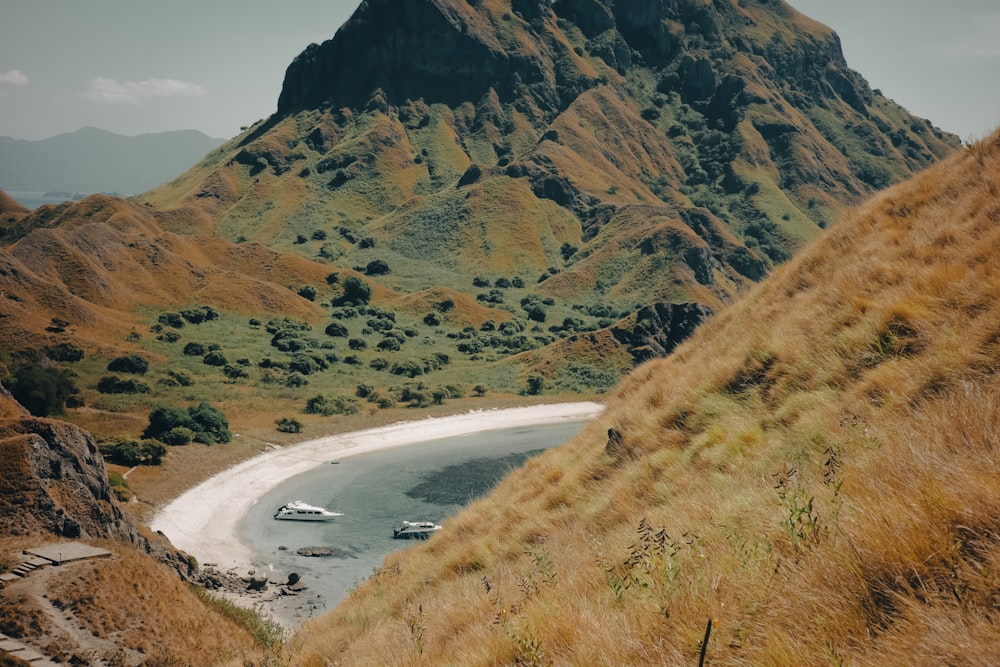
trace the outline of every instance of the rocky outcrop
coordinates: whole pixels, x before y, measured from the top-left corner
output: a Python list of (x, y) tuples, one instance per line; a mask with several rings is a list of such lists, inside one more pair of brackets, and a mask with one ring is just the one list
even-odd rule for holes
[(628, 348), (636, 364), (653, 358), (667, 356), (682, 342), (688, 338), (700, 324), (712, 314), (711, 310), (703, 305), (694, 303), (678, 304), (659, 303), (641, 309), (634, 315), (612, 328), (612, 333), (617, 340)]
[[(426, 133), (429, 106), (445, 105), (455, 112), (454, 139), (478, 170), (442, 179), (432, 158), (396, 156), (397, 163), (427, 165), (427, 189), (507, 178), (527, 180), (535, 198), (553, 202), (580, 221), (588, 241), (614, 212), (628, 205), (683, 201), (694, 193), (699, 203), (721, 212), (752, 248), (737, 255), (738, 274), (756, 279), (771, 265), (784, 260), (814, 222), (817, 229), (835, 219), (834, 211), (931, 163), (961, 143), (923, 121), (901, 121), (906, 112), (882, 97), (846, 64), (837, 33), (803, 16), (784, 2), (737, 3), (696, 0), (564, 0), (493, 3), (464, 0), (366, 0), (330, 41), (311, 45), (288, 66), (275, 117), (241, 142), (247, 146), (234, 161), (256, 176), (269, 167), (278, 176), (283, 159), (262, 159), (251, 146), (282, 120), (299, 112), (322, 110), (347, 132), (360, 114), (378, 112), (407, 122), (405, 109), (420, 107), (420, 122), (405, 127)], [(305, 127), (303, 145), (334, 153), (320, 157), (316, 166), (340, 153)], [(426, 138), (411, 134), (385, 151), (411, 146), (413, 156)], [(482, 160), (488, 140), (496, 161)], [(392, 178), (385, 170), (360, 177)], [(350, 175), (344, 173), (330, 187), (341, 187)], [(745, 192), (742, 203), (723, 201)], [(763, 272), (751, 258), (763, 260)]]
[[(544, 70), (546, 64), (537, 54), (505, 48), (490, 25), (475, 20), (475, 11), (466, 4), (442, 0), (367, 0), (331, 41), (308, 46), (288, 67), (278, 105), (278, 114), (284, 114), (320, 106), (364, 108), (378, 90), (389, 104), (398, 104), (408, 99), (422, 99), (428, 103), (442, 102), (452, 106), (482, 98), (493, 88), (503, 101), (510, 101), (521, 92), (521, 87), (538, 83), (550, 78)], [(551, 89), (538, 95), (551, 103), (555, 99)]]
[(74, 425), (61, 421), (33, 417), (17, 404), (7, 390), (0, 385), (0, 521), (0, 533), (7, 535), (47, 535), (75, 539), (110, 539), (130, 544), (174, 568), (183, 577), (189, 576), (189, 560), (186, 555), (173, 548), (165, 538), (144, 533), (140, 525), (122, 510), (111, 489), (103, 459), (92, 436)]

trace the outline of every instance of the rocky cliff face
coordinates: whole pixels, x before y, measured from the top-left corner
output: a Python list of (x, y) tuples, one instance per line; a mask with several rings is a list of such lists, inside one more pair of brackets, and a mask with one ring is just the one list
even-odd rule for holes
[(277, 113), (177, 180), (146, 196), (148, 203), (164, 206), (187, 204), (210, 209), (220, 235), (285, 248), (341, 266), (364, 267), (375, 258), (393, 269), (368, 281), (403, 293), (444, 288), (502, 304), (502, 294), (475, 294), (472, 284), (524, 282), (540, 299), (587, 312), (612, 312), (617, 319), (654, 304), (698, 304), (715, 311), (836, 221), (841, 211), (958, 148), (960, 142), (885, 98), (847, 66), (836, 33), (776, 0), (366, 0), (332, 39), (306, 48), (287, 69)]
[(123, 512), (112, 492), (102, 457), (91, 435), (76, 426), (61, 421), (31, 417), (0, 384), (0, 535), (46, 535), (75, 539), (111, 539), (131, 544), (170, 565), (185, 577), (189, 575), (187, 558), (162, 538), (144, 533), (138, 524)]
[[(766, 265), (780, 261), (834, 220), (840, 209), (936, 160), (960, 143), (882, 96), (846, 65), (837, 34), (780, 2), (676, 0), (367, 0), (331, 40), (309, 46), (288, 68), (275, 116), (246, 135), (228, 171), (253, 175), (256, 185), (293, 197), (299, 210), (308, 196), (346, 221), (384, 219), (364, 230), (410, 258), (450, 261), (454, 251), (423, 256), (395, 237), (428, 235), (413, 209), (439, 209), (443, 203), (424, 196), (464, 187), (468, 198), (490, 190), (520, 204), (524, 234), (534, 234), (550, 201), (580, 226), (560, 242), (591, 243), (613, 216), (635, 205), (708, 210), (728, 224), (737, 241)], [(469, 265), (497, 269), (510, 259), (497, 254), (467, 258)], [(521, 263), (534, 272), (557, 264), (550, 251)], [(217, 179), (203, 182), (214, 200), (240, 193), (215, 191)], [(471, 210), (465, 218), (487, 219), (490, 214)], [(739, 278), (715, 294), (739, 288)], [(723, 273), (732, 267), (718, 256)]]

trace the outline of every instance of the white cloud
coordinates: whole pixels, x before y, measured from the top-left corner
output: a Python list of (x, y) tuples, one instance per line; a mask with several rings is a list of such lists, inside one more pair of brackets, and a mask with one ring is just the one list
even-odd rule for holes
[(26, 86), (30, 81), (28, 77), (17, 69), (12, 69), (0, 74), (0, 85), (21, 86)]
[(114, 79), (98, 77), (92, 80), (87, 90), (81, 95), (94, 104), (138, 104), (146, 100), (156, 97), (193, 97), (206, 95), (207, 91), (201, 85), (173, 79), (151, 79), (135, 82), (120, 82)]
[(960, 41), (953, 44), (946, 50), (951, 54), (963, 57), (982, 58), (1000, 58), (1000, 14), (977, 17), (970, 27), (967, 35)]

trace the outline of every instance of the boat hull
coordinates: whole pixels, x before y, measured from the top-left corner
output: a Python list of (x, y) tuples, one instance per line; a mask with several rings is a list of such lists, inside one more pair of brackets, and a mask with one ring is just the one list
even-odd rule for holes
[(343, 514), (332, 512), (324, 508), (311, 505), (299, 501), (295, 501), (281, 506), (274, 515), (274, 519), (279, 520), (310, 521), (329, 521)]
[(399, 539), (426, 539), (433, 533), (441, 529), (441, 526), (432, 522), (414, 522), (404, 521), (401, 526), (394, 529), (394, 538)]

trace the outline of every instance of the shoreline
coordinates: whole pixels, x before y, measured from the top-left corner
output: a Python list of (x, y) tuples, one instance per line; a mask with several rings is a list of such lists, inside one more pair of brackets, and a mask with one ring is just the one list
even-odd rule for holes
[(237, 539), (237, 524), (261, 496), (291, 478), (333, 460), (418, 443), (500, 429), (594, 419), (603, 409), (603, 405), (595, 402), (574, 402), (513, 408), (476, 410), (451, 416), (399, 422), (385, 426), (323, 437), (265, 452), (225, 470), (202, 482), (158, 510), (149, 523), (150, 528), (163, 533), (175, 547), (195, 557), (200, 565), (226, 569), (254, 569), (251, 551)]

